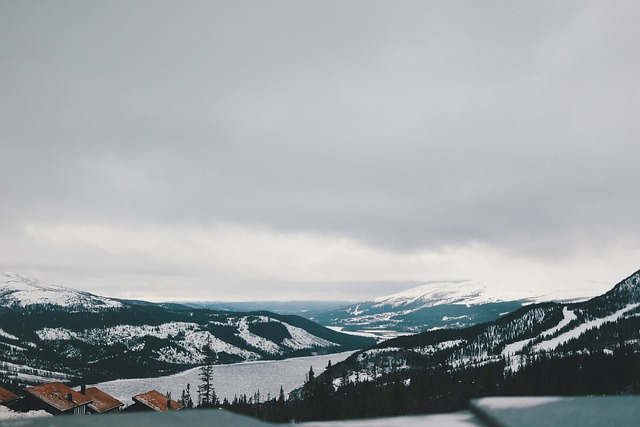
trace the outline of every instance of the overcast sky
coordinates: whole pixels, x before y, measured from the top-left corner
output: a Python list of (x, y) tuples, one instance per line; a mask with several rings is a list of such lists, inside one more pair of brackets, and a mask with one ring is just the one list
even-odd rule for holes
[(592, 294), (605, 290), (640, 267), (640, 1), (239, 1), (167, 2), (5, 1), (0, 3), (0, 269), (34, 276), (42, 280), (110, 296), (158, 300), (363, 299), (431, 281), (517, 280), (523, 293)]

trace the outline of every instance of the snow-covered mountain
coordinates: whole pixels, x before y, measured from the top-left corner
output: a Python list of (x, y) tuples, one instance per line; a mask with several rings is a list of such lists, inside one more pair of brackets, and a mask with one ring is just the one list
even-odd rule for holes
[[(566, 357), (570, 355), (600, 352), (613, 355), (615, 351), (640, 352), (640, 270), (619, 283), (607, 293), (584, 302), (570, 303), (548, 303), (530, 304), (490, 322), (479, 324), (463, 329), (441, 329), (389, 340), (356, 354), (345, 361), (342, 367), (336, 366), (335, 373), (347, 370), (361, 378), (398, 370), (398, 366), (406, 370), (430, 367), (441, 370), (446, 369), (454, 370), (502, 363), (505, 374), (515, 372), (538, 358)], [(397, 302), (397, 297), (383, 300)]]
[(15, 273), (5, 272), (0, 274), (0, 306), (5, 307), (54, 306), (70, 310), (77, 309), (85, 311), (99, 311), (123, 307), (122, 303), (117, 300), (98, 296), (85, 292), (60, 286), (48, 284), (33, 278)]
[(496, 294), (494, 289), (523, 289), (521, 284), (502, 282), (465, 281), (467, 282), (444, 282), (432, 283), (412, 288), (390, 295), (328, 311), (312, 316), (313, 320), (330, 327), (339, 328), (345, 331), (374, 332), (381, 334), (408, 332), (412, 333), (448, 327), (462, 327), (481, 322), (496, 319), (501, 315), (512, 311), (531, 301), (520, 296), (513, 295), (509, 296)]
[(395, 308), (400, 307), (424, 308), (438, 305), (453, 304), (474, 305), (498, 302), (503, 302), (505, 298), (490, 294), (488, 290), (498, 282), (466, 281), (463, 282), (440, 282), (427, 284), (405, 290), (394, 294), (373, 299), (374, 307), (380, 307), (387, 306)]
[(111, 299), (59, 286), (49, 285), (32, 278), (12, 273), (3, 273), (0, 280), (0, 379), (18, 379), (25, 382), (38, 382), (48, 377), (71, 382), (75, 376), (99, 380), (168, 374), (196, 366), (203, 361), (202, 348), (207, 343), (213, 349), (218, 363), (230, 363), (253, 360), (274, 359), (316, 354), (323, 354), (362, 348), (372, 344), (373, 340), (339, 333), (297, 316), (280, 315), (268, 312), (226, 312), (192, 308), (175, 304), (169, 305)]

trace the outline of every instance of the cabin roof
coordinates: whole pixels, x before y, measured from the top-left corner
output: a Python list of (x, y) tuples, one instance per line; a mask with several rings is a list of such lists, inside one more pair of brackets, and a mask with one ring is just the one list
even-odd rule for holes
[(1, 387), (0, 388), (0, 404), (2, 404), (15, 400), (16, 400), (20, 397)]
[(90, 403), (92, 399), (70, 388), (59, 382), (52, 382), (24, 389), (24, 391), (36, 398), (44, 402), (62, 412)]
[[(162, 412), (167, 411), (173, 411), (183, 409), (183, 405), (169, 398), (165, 395), (155, 390), (152, 390), (132, 397), (133, 400), (142, 404), (156, 411)], [(169, 402), (169, 405), (166, 403)]]
[(95, 387), (86, 388), (85, 395), (94, 400), (89, 405), (89, 407), (99, 413), (106, 412), (117, 408), (125, 404), (114, 397)]

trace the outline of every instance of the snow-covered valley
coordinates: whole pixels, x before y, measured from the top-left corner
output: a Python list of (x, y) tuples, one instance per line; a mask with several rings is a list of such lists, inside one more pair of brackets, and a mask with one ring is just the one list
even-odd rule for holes
[[(330, 361), (334, 364), (346, 359), (353, 352), (344, 352), (335, 354), (304, 357), (273, 361), (256, 361), (225, 365), (213, 365), (213, 385), (218, 396), (221, 401), (226, 398), (230, 401), (236, 396), (244, 394), (251, 397), (256, 391), (260, 391), (262, 398), (266, 398), (269, 394), (277, 398), (281, 385), (286, 394), (302, 385), (309, 370), (312, 366), (316, 373), (321, 373)], [(200, 368), (194, 368), (173, 375), (150, 378), (127, 379), (104, 382), (95, 386), (128, 404), (132, 396), (154, 389), (163, 393), (170, 392), (174, 399), (179, 398), (183, 389), (190, 383), (192, 396), (195, 401), (197, 386), (200, 382), (197, 378)]]

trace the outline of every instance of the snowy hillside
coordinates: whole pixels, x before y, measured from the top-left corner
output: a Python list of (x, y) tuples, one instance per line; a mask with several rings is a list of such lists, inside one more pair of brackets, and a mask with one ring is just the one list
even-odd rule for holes
[(52, 305), (69, 309), (80, 308), (87, 311), (95, 311), (118, 308), (122, 308), (122, 303), (116, 300), (95, 295), (60, 286), (47, 284), (36, 279), (15, 273), (5, 272), (0, 274), (0, 306), (16, 306), (25, 307), (39, 305)]
[(120, 301), (45, 283), (22, 275), (4, 273), (0, 287), (0, 377), (33, 383), (48, 378), (62, 379), (73, 382), (74, 377), (100, 380), (169, 374), (202, 364), (204, 346), (209, 344), (214, 352), (216, 362), (221, 364), (333, 353), (363, 348), (375, 343), (371, 339), (338, 333), (298, 316), (259, 312), (250, 313), (213, 311), (174, 304), (168, 306), (143, 302)]
[[(226, 323), (212, 322), (220, 326), (237, 328), (236, 336), (244, 342), (242, 346), (233, 345), (217, 337), (197, 323), (171, 322), (154, 326), (148, 325), (120, 325), (103, 328), (94, 328), (77, 331), (64, 328), (45, 328), (35, 331), (41, 341), (60, 342), (76, 341), (95, 346), (125, 345), (131, 351), (143, 351), (147, 345), (145, 338), (154, 338), (167, 341), (166, 345), (154, 350), (154, 357), (159, 361), (170, 363), (192, 365), (200, 363), (204, 360), (202, 349), (207, 343), (215, 353), (238, 356), (241, 360), (260, 360), (263, 354), (281, 356), (292, 350), (334, 347), (339, 344), (315, 336), (302, 329), (264, 315), (258, 316), (247, 315), (238, 317), (228, 317)], [(250, 327), (262, 324), (280, 325), (288, 331), (290, 337), (278, 342), (251, 332)], [(246, 350), (250, 347), (256, 351)], [(95, 363), (92, 359), (89, 363)]]
[[(386, 341), (373, 348), (361, 352), (346, 362), (351, 371), (365, 378), (374, 371), (381, 375), (385, 372), (402, 367), (409, 369), (418, 366), (448, 366), (453, 369), (487, 365), (493, 363), (503, 363), (505, 372), (515, 372), (539, 357), (564, 357), (569, 354), (587, 354), (596, 351), (612, 354), (620, 349), (640, 351), (640, 270), (615, 286), (611, 291), (587, 301), (567, 304), (557, 303), (545, 303), (528, 305), (491, 322), (479, 324), (469, 328), (453, 330), (442, 329), (411, 336), (401, 337)], [(413, 302), (394, 297), (379, 301), (406, 304)]]

